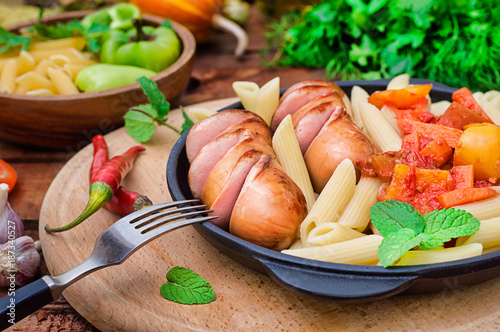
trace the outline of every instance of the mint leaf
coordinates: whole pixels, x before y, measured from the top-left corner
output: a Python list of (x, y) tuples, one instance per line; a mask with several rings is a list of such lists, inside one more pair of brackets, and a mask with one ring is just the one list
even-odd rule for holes
[(139, 105), (132, 108), (124, 115), (125, 127), (128, 132), (130, 136), (138, 142), (142, 143), (148, 141), (154, 133), (156, 129), (155, 120), (157, 116), (156, 109), (149, 104), (145, 104), (143, 105)]
[(29, 36), (19, 36), (12, 33), (1, 27), (0, 28), (0, 54), (5, 52), (11, 48), (19, 46), (22, 46), (22, 49), (25, 50), (27, 49), (31, 41), (31, 37)]
[(203, 304), (211, 302), (215, 300), (215, 294), (211, 285), (203, 278), (194, 272), (186, 268), (177, 266), (171, 269), (166, 275), (167, 279), (170, 283), (166, 283), (161, 286), (160, 291), (163, 297), (172, 301), (184, 304)]
[(409, 250), (419, 245), (422, 241), (427, 241), (430, 236), (424, 233), (417, 234), (412, 228), (403, 228), (391, 233), (383, 239), (379, 247), (378, 254), (380, 262), (384, 268), (391, 265), (403, 256)]
[(424, 218), (409, 204), (393, 200), (391, 200), (375, 203), (370, 210), (370, 217), (374, 225), (381, 234), (386, 237), (392, 233), (397, 232), (401, 229), (408, 228), (412, 229), (415, 233), (419, 234), (423, 231), (425, 224)]
[(421, 249), (431, 249), (441, 245), (455, 238), (462, 236), (472, 235), (479, 229), (480, 221), (467, 211), (453, 208), (448, 209), (436, 210), (424, 215), (425, 223), (424, 233), (430, 235), (429, 239), (421, 244)]
[(182, 125), (182, 129), (180, 133), (181, 135), (185, 132), (194, 124), (190, 118), (187, 115), (182, 106), (180, 108), (182, 112), (182, 115), (184, 119), (184, 123)]
[(164, 119), (168, 113), (170, 109), (170, 104), (166, 100), (165, 95), (161, 93), (156, 82), (143, 76), (136, 80), (140, 83), (140, 85), (144, 92), (147, 96), (150, 103), (156, 110), (157, 114), (160, 119)]

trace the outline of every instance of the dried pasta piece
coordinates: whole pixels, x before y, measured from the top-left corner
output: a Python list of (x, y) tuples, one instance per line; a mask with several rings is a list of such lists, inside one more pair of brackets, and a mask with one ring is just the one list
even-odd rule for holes
[(302, 154), (295, 133), (292, 120), (291, 115), (287, 115), (280, 124), (273, 135), (272, 142), (273, 147), (279, 162), (285, 171), (300, 188), (306, 199), (308, 210), (310, 212), (316, 200), (310, 177)]
[(49, 89), (53, 83), (46, 77), (34, 71), (30, 71), (16, 78), (16, 83), (30, 90), (39, 89)]
[(396, 120), (394, 111), (390, 108), (384, 105), (380, 111), (385, 118), (391, 125), (400, 136), (401, 136), (401, 134), (400, 129), (399, 129), (397, 120)]
[(444, 100), (442, 101), (436, 102), (431, 104), (430, 112), (435, 116), (439, 116), (443, 115), (451, 104), (452, 103), (446, 100)]
[(353, 120), (356, 125), (365, 132), (366, 132), (361, 115), (361, 108), (360, 104), (363, 102), (368, 102), (369, 95), (364, 89), (360, 87), (355, 85), (352, 89), (351, 94), (351, 102), (353, 113)]
[(338, 223), (361, 232), (365, 230), (369, 224), (370, 218), (369, 214), (371, 206), (377, 202), (377, 197), (379, 190), (383, 183), (381, 179), (377, 177), (362, 176), (357, 184), (352, 198), (345, 209), (340, 216)]
[(75, 94), (79, 93), (79, 91), (69, 76), (62, 71), (51, 68), (47, 68), (47, 72), (52, 82), (56, 88), (60, 95), (64, 95)]
[(472, 214), (476, 218), (481, 221), (484, 220), (500, 217), (500, 195), (495, 195), (497, 196), (491, 198), (471, 203), (460, 205), (455, 206), (454, 208), (464, 210)]
[(0, 92), (5, 93), (14, 93), (16, 89), (16, 84), (15, 79), (17, 75), (18, 65), (17, 58), (12, 58), (6, 62), (4, 67), (0, 76)]
[(345, 226), (337, 222), (328, 222), (323, 224), (319, 225), (312, 229), (308, 236), (308, 242), (313, 245), (317, 246), (321, 246), (350, 240), (367, 235), (362, 233)]
[(391, 79), (387, 86), (387, 90), (391, 90), (402, 89), (408, 87), (410, 83), (410, 75), (408, 74), (401, 74)]
[(280, 92), (280, 81), (279, 77), (275, 77), (260, 88), (257, 97), (256, 109), (255, 112), (262, 117), (267, 124), (270, 125), (273, 116), (279, 104)]
[(233, 89), (239, 98), (245, 110), (247, 110), (255, 113), (257, 101), (258, 91), (259, 93), (259, 87), (256, 83), (252, 82), (244, 81), (237, 81), (232, 84)]
[(401, 137), (398, 133), (386, 119), (377, 107), (367, 102), (360, 102), (361, 110), (361, 116), (369, 135), (374, 142), (383, 152), (390, 151), (399, 151), (401, 147), (402, 141)]
[(321, 192), (312, 208), (302, 223), (300, 229), (300, 236), (305, 247), (310, 247), (311, 245), (307, 240), (309, 232), (316, 226), (324, 223), (337, 221), (339, 216), (348, 204), (354, 193), (356, 181), (356, 173), (352, 161), (348, 159), (344, 159), (338, 166)]
[(21, 50), (20, 54), (18, 58), (18, 68), (17, 75), (21, 75), (27, 72), (32, 71), (35, 69), (35, 65), (36, 63), (33, 57), (27, 51)]
[(309, 248), (286, 250), (280, 251), (285, 254), (316, 260), (338, 263), (366, 265), (376, 265), (378, 261), (378, 248), (383, 239), (383, 237), (379, 235), (368, 235), (347, 241)]
[(452, 261), (465, 259), (481, 255), (484, 247), (478, 243), (472, 243), (472, 244), (448, 248), (443, 249), (421, 250), (411, 250), (407, 252), (394, 264), (391, 266), (404, 266), (419, 265), (432, 264)]
[(481, 221), (479, 229), (476, 233), (471, 236), (458, 238), (456, 245), (465, 245), (473, 243), (480, 243), (483, 245), (483, 249), (494, 248), (492, 247), (500, 246), (500, 217), (495, 217), (497, 218), (493, 218)]

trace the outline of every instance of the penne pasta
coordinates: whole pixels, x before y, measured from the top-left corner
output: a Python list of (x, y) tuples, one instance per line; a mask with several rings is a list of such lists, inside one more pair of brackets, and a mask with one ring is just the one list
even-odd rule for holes
[(257, 99), (259, 91), (259, 87), (256, 83), (252, 82), (242, 81), (237, 81), (232, 84), (233, 89), (239, 98), (245, 110), (255, 112), (257, 103)]
[(15, 79), (17, 75), (18, 63), (17, 59), (13, 58), (8, 60), (5, 65), (0, 76), (0, 93), (14, 93), (16, 89)]
[(34, 71), (30, 71), (16, 78), (15, 82), (21, 86), (25, 87), (27, 90), (42, 89), (48, 89), (52, 86), (52, 82), (44, 76)]
[(353, 113), (353, 120), (356, 125), (361, 129), (366, 132), (361, 115), (361, 102), (368, 102), (369, 95), (365, 90), (360, 87), (355, 85), (352, 89), (351, 94), (351, 102)]
[(336, 221), (349, 202), (355, 191), (356, 177), (354, 166), (351, 160), (345, 158), (337, 167), (306, 217), (302, 223), (300, 229), (300, 236), (305, 247), (311, 246), (307, 241), (309, 233), (314, 227), (327, 222), (332, 222)]
[(457, 239), (457, 246), (461, 245), (465, 245), (473, 243), (478, 243), (482, 244), (484, 249), (500, 246), (500, 217), (494, 218), (481, 221), (479, 230), (471, 236), (467, 237), (462, 237)]
[(472, 244), (466, 245), (442, 249), (422, 250), (411, 250), (405, 253), (393, 266), (404, 266), (419, 265), (440, 263), (464, 259), (482, 255), (483, 246), (477, 242)]
[(54, 95), (54, 92), (50, 89), (34, 89), (36, 90), (31, 90), (26, 92), (26, 95), (33, 96), (50, 96)]
[(48, 77), (47, 74), (47, 67), (48, 69), (51, 65), (51, 63), (48, 59), (44, 59), (37, 63), (37, 64), (34, 70), (36, 72), (44, 76)]
[(277, 108), (279, 103), (280, 93), (280, 81), (279, 77), (275, 77), (260, 88), (257, 95), (257, 100), (255, 113), (261, 116), (269, 126), (272, 118)]
[(485, 112), (496, 125), (500, 125), (500, 95), (499, 95), (490, 101), (485, 103), (483, 107), (484, 112)]
[(84, 37), (77, 36), (71, 37), (59, 39), (50, 40), (46, 41), (34, 41), (30, 44), (29, 49), (30, 51), (45, 50), (55, 50), (67, 48), (73, 48), (80, 51), (84, 49), (86, 45), (86, 41)]
[(299, 249), (303, 248), (302, 241), (300, 239), (296, 239), (298, 240), (295, 240), (293, 244), (288, 248), (290, 249)]
[(451, 104), (451, 102), (444, 100), (442, 101), (436, 102), (431, 104), (430, 112), (435, 116), (439, 116), (443, 115), (448, 108)]
[(273, 147), (279, 162), (286, 172), (299, 187), (304, 195), (307, 203), (308, 210), (310, 212), (316, 200), (314, 192), (308, 171), (296, 137), (291, 117), (291, 115), (287, 115), (280, 124), (273, 135), (272, 142)]
[(335, 243), (346, 241), (367, 235), (362, 233), (340, 224), (336, 222), (328, 222), (317, 226), (309, 233), (307, 241), (311, 244), (317, 246), (322, 246), (330, 244)]
[(316, 260), (338, 263), (351, 264), (372, 265), (376, 265), (378, 261), (378, 248), (384, 237), (377, 235), (368, 235), (347, 241), (317, 247), (288, 250), (281, 251), (282, 253), (294, 256)]
[(186, 112), (188, 116), (193, 122), (193, 123), (197, 123), (203, 119), (208, 117), (216, 113), (215, 111), (206, 108), (198, 107), (190, 107)]
[(70, 63), (65, 63), (67, 64), (64, 64), (62, 69), (67, 75), (71, 77), (73, 81), (77, 78), (76, 77), (81, 70), (86, 67), (87, 67), (87, 65), (83, 65)]
[(479, 220), (481, 221), (494, 218), (500, 217), (500, 195), (493, 196), (494, 197), (471, 203), (460, 205), (454, 206), (454, 208), (464, 210), (470, 213)]
[(398, 123), (396, 119), (395, 114), (393, 110), (386, 106), (383, 106), (381, 110), (380, 111), (385, 118), (391, 125), (400, 136), (401, 136), (401, 133), (399, 128)]
[(401, 74), (391, 79), (387, 86), (386, 90), (391, 90), (402, 89), (408, 87), (410, 82), (410, 75), (408, 74)]
[(356, 187), (352, 198), (345, 209), (339, 217), (338, 223), (361, 232), (367, 228), (370, 220), (370, 215), (369, 215), (371, 206), (377, 202), (377, 197), (379, 190), (383, 183), (381, 179), (377, 177), (361, 176), (361, 177)]
[(22, 50), (18, 58), (18, 68), (17, 75), (21, 75), (27, 72), (32, 71), (34, 70), (35, 66), (35, 61), (33, 57), (27, 52), (23, 50)]
[(61, 71), (53, 68), (47, 68), (47, 72), (50, 79), (56, 88), (59, 94), (63, 95), (74, 94), (79, 93), (79, 91), (76, 87), (71, 79), (68, 75)]
[(360, 105), (362, 119), (368, 133), (376, 145), (380, 148), (382, 152), (393, 151), (399, 151), (401, 147), (402, 141), (401, 137), (398, 133), (382, 114), (377, 107), (367, 102), (361, 102)]

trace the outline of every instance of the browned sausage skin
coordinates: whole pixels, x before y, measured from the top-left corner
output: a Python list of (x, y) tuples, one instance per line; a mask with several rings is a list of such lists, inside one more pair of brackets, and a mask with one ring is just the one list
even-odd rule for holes
[(254, 136), (246, 139), (240, 142), (230, 150), (227, 153), (215, 166), (210, 173), (202, 191), (202, 201), (210, 209), (214, 211), (213, 215), (220, 216), (212, 222), (222, 228), (228, 231), (231, 212), (245, 180), (252, 166), (264, 155), (274, 155), (270, 140), (257, 132)]
[(304, 195), (298, 187), (285, 173), (273, 156), (263, 156), (252, 168), (248, 175), (235, 204), (229, 225), (231, 233), (252, 243), (276, 250), (280, 250), (288, 248), (296, 238), (298, 230), (307, 213), (307, 209)]
[(259, 116), (251, 112), (234, 109), (232, 110), (226, 110), (222, 112), (219, 112), (193, 125), (186, 138), (186, 152), (189, 163), (191, 162), (201, 148), (214, 139), (221, 133), (232, 125), (240, 122), (248, 118), (255, 118), (263, 120)]
[(338, 116), (342, 115), (344, 111), (344, 104), (337, 93), (332, 93), (317, 98), (308, 103), (292, 115), (292, 120), (295, 132), (302, 154), (304, 154), (313, 140), (317, 136), (321, 129), (330, 117), (334, 114)]
[(259, 118), (244, 118), (243, 120), (232, 125), (224, 131), (220, 133), (217, 137), (202, 147), (192, 160), (188, 175), (188, 182), (192, 193), (195, 198), (201, 198), (203, 188), (208, 177), (214, 166), (225, 156), (227, 152), (241, 141), (259, 134), (266, 139), (266, 144), (271, 144), (271, 132), (268, 126)]
[(315, 192), (320, 193), (332, 175), (336, 168), (344, 159), (348, 158), (354, 163), (361, 158), (367, 158), (375, 153), (375, 147), (357, 125), (353, 123), (348, 115), (345, 112), (340, 116), (333, 115), (328, 121), (306, 151), (304, 157), (311, 179)]

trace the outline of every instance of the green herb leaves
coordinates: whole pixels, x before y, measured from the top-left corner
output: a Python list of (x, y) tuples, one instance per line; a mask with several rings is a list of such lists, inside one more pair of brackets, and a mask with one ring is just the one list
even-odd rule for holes
[(474, 234), (479, 228), (480, 222), (467, 211), (452, 208), (433, 211), (422, 216), (409, 204), (392, 200), (377, 203), (370, 209), (370, 216), (374, 225), (384, 237), (379, 249), (379, 258), (382, 265), (386, 267), (392, 264), (400, 258), (405, 253), (409, 250), (418, 246), (420, 250), (433, 249), (455, 238)]
[(467, 86), (473, 90), (485, 90), (500, 89), (500, 38), (497, 32), (500, 28), (500, 2), (493, 0), (476, 1), (468, 0), (326, 0), (311, 6), (301, 12), (295, 12), (283, 15), (278, 22), (268, 25), (268, 49), (276, 48), (278, 53), (272, 64), (286, 66), (323, 67), (331, 79), (373, 79), (407, 73), (414, 77), (427, 78), (455, 87)]
[(124, 116), (125, 122), (125, 127), (129, 133), (130, 136), (138, 142), (142, 143), (150, 140), (156, 129), (156, 124), (166, 126), (178, 133), (182, 134), (194, 124), (187, 116), (182, 108), (181, 109), (184, 119), (184, 121), (180, 130), (167, 123), (168, 118), (167, 116), (170, 110), (170, 105), (163, 94), (160, 92), (157, 83), (145, 77), (142, 77), (137, 80), (140, 84), (150, 103), (132, 107)]
[(3, 28), (1, 26), (0, 28), (0, 54), (5, 52), (11, 48), (18, 47), (16, 46), (21, 46), (23, 50), (27, 49), (31, 41), (31, 37), (27, 36), (18, 36), (9, 32)]
[(163, 297), (172, 301), (184, 304), (202, 304), (209, 303), (215, 300), (215, 294), (211, 285), (203, 278), (194, 272), (186, 268), (177, 266), (171, 269), (166, 276), (169, 283), (166, 283), (161, 286), (160, 291)]

